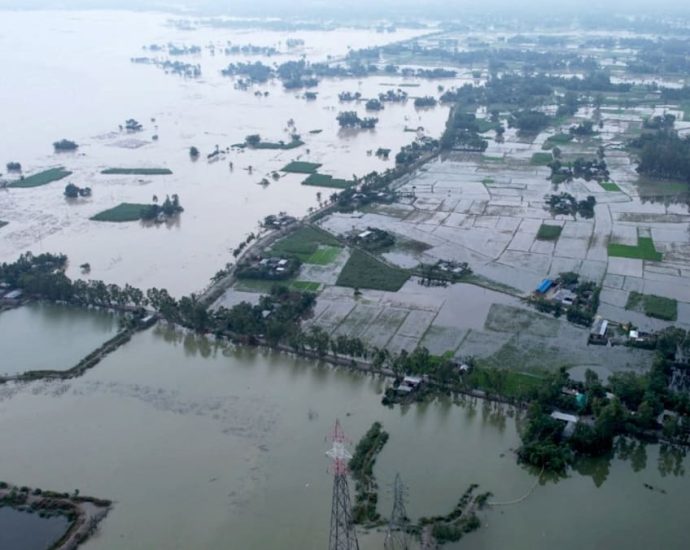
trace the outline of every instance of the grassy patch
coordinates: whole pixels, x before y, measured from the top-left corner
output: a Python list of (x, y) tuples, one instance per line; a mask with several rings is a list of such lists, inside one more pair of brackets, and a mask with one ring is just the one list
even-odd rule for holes
[(321, 246), (305, 260), (305, 263), (319, 265), (327, 265), (333, 262), (338, 256), (341, 250), (341, 247), (329, 246)]
[(355, 182), (346, 180), (334, 178), (331, 176), (318, 173), (311, 173), (307, 179), (302, 182), (302, 185), (312, 186), (327, 187), (340, 189), (344, 189), (352, 186)]
[(663, 257), (662, 254), (655, 249), (653, 241), (650, 237), (638, 237), (638, 245), (636, 246), (613, 243), (609, 243), (608, 248), (608, 255), (614, 257), (620, 257), (653, 261), (661, 261)]
[(500, 156), (481, 155), (483, 156), (481, 157), (484, 162), (495, 163), (502, 163), (505, 161), (504, 157)]
[(558, 239), (562, 231), (562, 227), (554, 225), (542, 224), (539, 229), (536, 238), (540, 240), (545, 240), (549, 241)]
[(71, 171), (66, 170), (62, 167), (59, 167), (46, 170), (33, 175), (24, 177), (18, 180), (13, 181), (7, 185), (8, 187), (19, 188), (28, 188), (40, 186), (48, 184), (52, 182), (60, 180), (71, 175)]
[(345, 287), (391, 291), (396, 291), (400, 289), (410, 276), (408, 272), (402, 269), (392, 267), (355, 248), (339, 276), (336, 284)]
[(491, 131), (496, 129), (499, 125), (498, 123), (492, 122), (490, 120), (484, 119), (478, 118), (480, 119), (475, 119), (478, 129), (478, 133), (483, 133)]
[(485, 177), (482, 181), (482, 184), (486, 185), (490, 185), (495, 183), (495, 181), (493, 178), (489, 177)]
[(513, 371), (508, 369), (494, 369), (490, 367), (476, 367), (470, 372), (468, 380), (472, 386), (482, 390), (490, 392), (500, 390), (501, 394), (510, 397), (520, 399), (525, 398), (531, 395), (537, 390), (544, 385), (545, 381), (542, 377), (525, 373)]
[(261, 142), (255, 145), (250, 146), (254, 149), (273, 149), (288, 150), (296, 148), (304, 144), (304, 142), (300, 140), (294, 140), (288, 143), (280, 142), (277, 143), (273, 142)]
[(164, 168), (109, 168), (101, 171), (101, 174), (112, 175), (170, 175), (173, 173), (170, 169)]
[(90, 218), (94, 221), (117, 222), (126, 222), (141, 220), (141, 211), (149, 205), (134, 203), (121, 203), (115, 207), (101, 212)]
[(271, 248), (272, 255), (290, 255), (295, 256), (305, 263), (309, 263), (312, 258), (320, 253), (319, 247), (322, 246), (333, 249), (339, 246), (339, 241), (332, 235), (322, 230), (311, 227), (301, 227), (284, 238), (276, 242)]
[(550, 153), (537, 152), (532, 155), (530, 162), (531, 165), (540, 166), (545, 166), (552, 162), (553, 158), (552, 154)]
[(600, 183), (600, 185), (605, 191), (610, 192), (620, 192), (621, 190), (619, 186), (616, 183), (612, 182), (603, 182), (605, 183)]
[(289, 287), (302, 291), (313, 292), (317, 292), (320, 288), (320, 283), (307, 281), (294, 281)]
[(626, 310), (642, 310), (647, 316), (668, 321), (673, 321), (677, 320), (677, 300), (653, 295), (646, 295), (632, 291), (629, 296), (626, 306)]
[(292, 173), (313, 174), (323, 165), (319, 163), (314, 163), (302, 161), (292, 161), (282, 168), (282, 171)]

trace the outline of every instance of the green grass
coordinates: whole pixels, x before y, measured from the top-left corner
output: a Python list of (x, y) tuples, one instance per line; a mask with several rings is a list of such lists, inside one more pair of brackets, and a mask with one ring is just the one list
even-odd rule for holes
[(678, 304), (676, 300), (655, 295), (646, 295), (632, 291), (628, 298), (625, 309), (644, 312), (647, 316), (668, 321), (677, 321), (677, 309)]
[(544, 240), (549, 241), (558, 239), (562, 231), (562, 227), (554, 225), (542, 224), (539, 229), (536, 238), (539, 240)]
[(636, 246), (613, 243), (609, 243), (608, 248), (608, 255), (614, 257), (620, 257), (653, 261), (662, 261), (663, 255), (655, 249), (653, 241), (650, 237), (638, 237), (638, 245)]
[(302, 291), (313, 292), (317, 292), (320, 288), (320, 283), (307, 281), (294, 281), (290, 286), (291, 288)]
[(496, 182), (495, 181), (493, 178), (489, 177), (485, 177), (484, 179), (483, 177), (482, 183), (485, 185), (490, 185)]
[(109, 168), (101, 171), (101, 174), (112, 175), (170, 175), (173, 173), (170, 169), (164, 168)]
[(478, 127), (478, 132), (483, 133), (494, 130), (498, 127), (499, 123), (492, 122), (489, 120), (480, 118), (475, 120)]
[(545, 166), (553, 161), (553, 157), (551, 153), (538, 152), (533, 154), (530, 161), (530, 165), (541, 166)]
[(308, 178), (302, 182), (302, 185), (334, 188), (339, 189), (344, 189), (356, 184), (352, 181), (334, 178), (331, 176), (318, 173), (313, 173), (308, 176)]
[(271, 253), (275, 255), (290, 255), (295, 256), (305, 263), (310, 263), (311, 258), (319, 255), (319, 259), (326, 254), (320, 252), (319, 247), (322, 246), (332, 249), (337, 249), (340, 245), (338, 240), (330, 234), (322, 230), (311, 227), (301, 227), (284, 238), (274, 243), (271, 249)]
[(610, 192), (620, 192), (621, 190), (619, 186), (616, 183), (612, 182), (603, 182), (605, 183), (600, 183), (600, 185), (605, 191)]
[(499, 156), (482, 155), (482, 160), (486, 162), (497, 163), (502, 163), (505, 161), (504, 157), (500, 156)]
[[(470, 373), (468, 379), (471, 385), (485, 391), (494, 392), (500, 389), (500, 393), (506, 397), (521, 398), (527, 397), (544, 385), (545, 380), (538, 376), (506, 369), (496, 369), (489, 367), (477, 366)], [(500, 374), (495, 373), (500, 370)]]
[(306, 259), (304, 263), (319, 265), (327, 265), (333, 262), (338, 256), (342, 248), (333, 246), (324, 246), (318, 248), (315, 252)]
[(302, 161), (293, 161), (288, 164), (282, 168), (282, 171), (292, 173), (312, 174), (316, 172), (323, 165), (319, 163), (314, 163)]
[(7, 185), (8, 187), (17, 188), (28, 188), (40, 186), (48, 184), (52, 182), (60, 180), (71, 175), (71, 171), (66, 170), (62, 167), (59, 167), (46, 170), (33, 175), (24, 177), (21, 179), (13, 181)]
[(263, 142), (263, 141), (251, 147), (254, 149), (271, 149), (288, 150), (296, 148), (304, 144), (304, 142), (300, 140), (297, 140), (287, 143)]
[(149, 205), (144, 204), (129, 203), (121, 203), (115, 207), (101, 212), (90, 218), (94, 221), (117, 222), (126, 222), (141, 220), (141, 211)]
[(341, 286), (355, 288), (391, 291), (395, 292), (400, 289), (409, 278), (410, 274), (403, 269), (391, 267), (358, 249), (354, 249), (348, 261), (339, 276), (336, 285)]

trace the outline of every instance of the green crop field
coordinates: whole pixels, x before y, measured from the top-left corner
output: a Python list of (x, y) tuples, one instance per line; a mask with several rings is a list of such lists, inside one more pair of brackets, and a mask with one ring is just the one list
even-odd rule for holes
[(302, 182), (302, 185), (312, 186), (327, 187), (339, 189), (344, 189), (352, 186), (355, 182), (346, 180), (334, 178), (330, 175), (326, 175), (315, 172), (315, 173), (310, 174), (308, 178)]
[(625, 309), (630, 310), (641, 311), (650, 317), (656, 318), (669, 321), (677, 321), (677, 313), (678, 305), (677, 300), (653, 295), (647, 295), (632, 291), (629, 296)]
[(333, 262), (338, 256), (341, 250), (341, 247), (329, 246), (321, 246), (305, 260), (305, 263), (319, 265), (327, 265)]
[(294, 281), (289, 287), (302, 291), (313, 292), (317, 292), (320, 287), (320, 283), (307, 281)]
[(173, 173), (170, 169), (164, 168), (109, 168), (102, 171), (101, 174), (112, 175), (170, 175)]
[(348, 261), (339, 276), (336, 285), (355, 288), (391, 291), (395, 292), (400, 289), (409, 278), (410, 274), (405, 270), (389, 266), (358, 249), (354, 249)]
[(545, 166), (552, 162), (553, 158), (552, 153), (547, 153), (537, 152), (532, 155), (530, 162), (531, 165), (540, 166)]
[(612, 182), (603, 182), (605, 183), (600, 183), (600, 185), (605, 191), (610, 192), (620, 192), (621, 190), (619, 186), (616, 183)]
[(548, 137), (542, 146), (542, 150), (550, 150), (557, 146), (567, 144), (573, 140), (573, 136), (569, 134), (561, 133)]
[(71, 175), (71, 171), (66, 170), (62, 167), (49, 169), (14, 181), (8, 184), (8, 187), (17, 188), (28, 188), (40, 186), (48, 184), (52, 182), (60, 180)]
[(340, 246), (338, 240), (330, 234), (322, 230), (311, 227), (301, 227), (284, 238), (274, 243), (271, 249), (271, 253), (275, 255), (292, 255), (307, 263), (317, 263), (311, 262), (312, 256), (319, 254), (319, 246), (335, 249)]
[(539, 229), (536, 238), (539, 240), (557, 240), (562, 232), (562, 227), (554, 225), (542, 224)]
[(638, 245), (636, 246), (613, 243), (609, 243), (608, 248), (608, 256), (620, 257), (653, 261), (661, 261), (663, 257), (661, 253), (656, 250), (652, 239), (648, 237), (638, 237)]
[(316, 172), (322, 165), (319, 163), (314, 163), (302, 161), (293, 161), (288, 164), (282, 168), (282, 171), (292, 173), (312, 174)]
[(136, 221), (141, 219), (142, 210), (148, 206), (147, 204), (127, 203), (122, 203), (117, 206), (99, 213), (90, 218), (94, 221), (115, 222), (125, 222)]

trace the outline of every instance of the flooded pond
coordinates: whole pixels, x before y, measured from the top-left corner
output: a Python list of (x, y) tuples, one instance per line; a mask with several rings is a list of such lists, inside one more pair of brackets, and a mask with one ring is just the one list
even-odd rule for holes
[[(9, 385), (0, 388), (0, 428), (13, 444), (2, 449), (3, 476), (12, 482), (100, 496), (117, 502), (95, 538), (84, 547), (89, 549), (210, 548), (323, 548), (328, 538), (331, 490), (325, 439), (336, 416), (355, 443), (375, 420), (381, 421), (391, 437), (377, 461), (375, 472), (381, 489), (379, 510), (385, 517), (390, 512), (392, 480), (398, 471), (409, 487), (408, 510), (411, 517), (447, 513), (471, 482), (494, 493), (496, 502), (518, 498), (536, 483), (534, 475), (517, 465), (512, 451), (519, 443), (514, 418), (481, 403), (463, 405), (445, 401), (388, 410), (379, 403), (385, 383), (377, 378), (321, 366), (280, 355), (225, 348), (195, 336), (158, 328), (140, 334), (81, 378), (70, 382)], [(609, 547), (644, 548), (652, 535), (668, 549), (684, 540), (683, 505), (690, 484), (679, 472), (688, 463), (682, 458), (662, 456), (657, 446), (648, 446), (642, 459), (604, 461), (574, 472), (565, 480), (540, 486), (520, 505), (497, 508), (483, 515), (483, 528), (462, 540), (462, 548), (510, 547), (524, 549), (557, 544), (564, 548), (596, 547), (604, 532)], [(360, 535), (361, 548), (380, 548), (381, 534)], [(666, 494), (644, 488), (643, 482), (665, 490)], [(46, 447), (52, 449), (50, 460), (44, 455)], [(652, 528), (663, 520), (664, 529)]]
[(47, 550), (64, 533), (68, 526), (68, 520), (62, 516), (43, 518), (36, 514), (16, 510), (6, 507), (0, 507), (0, 548), (7, 549), (36, 550)]
[(0, 349), (2, 349), (2, 362), (0, 368), (0, 374), (17, 374), (32, 370), (65, 370), (71, 368), (81, 359), (116, 334), (118, 327), (117, 318), (113, 315), (105, 312), (45, 303), (33, 303), (0, 313)]

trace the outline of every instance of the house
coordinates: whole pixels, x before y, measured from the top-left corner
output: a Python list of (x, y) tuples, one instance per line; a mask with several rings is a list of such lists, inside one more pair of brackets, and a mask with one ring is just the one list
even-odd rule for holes
[(566, 306), (571, 306), (574, 302), (576, 298), (576, 294), (570, 290), (565, 288), (559, 288), (555, 293), (553, 297), (554, 300), (557, 301)]
[(559, 411), (554, 411), (550, 415), (552, 419), (565, 423), (562, 435), (566, 438), (570, 438), (573, 434), (575, 430), (576, 426), (579, 421), (579, 417), (574, 415), (565, 413)]
[(607, 345), (608, 343), (607, 331), (609, 322), (601, 317), (597, 317), (592, 327), (588, 340), (588, 344), (603, 345)]
[(371, 235), (372, 235), (372, 231), (368, 230), (366, 230), (357, 235), (359, 239), (365, 239)]
[(545, 294), (553, 285), (553, 281), (552, 279), (544, 278), (539, 284), (536, 289), (536, 293), (543, 294)]
[(21, 299), (23, 295), (23, 291), (20, 289), (15, 289), (6, 293), (3, 297), (4, 300), (15, 301), (17, 301)]

